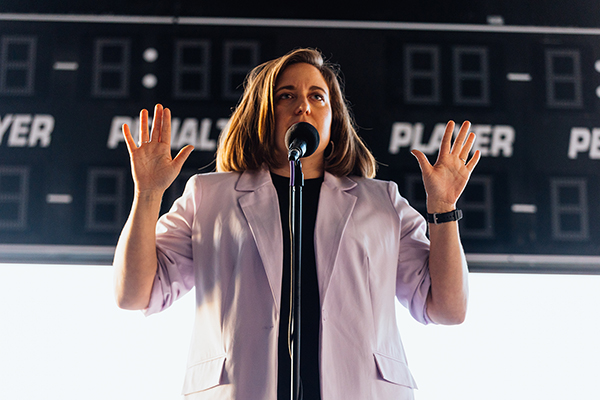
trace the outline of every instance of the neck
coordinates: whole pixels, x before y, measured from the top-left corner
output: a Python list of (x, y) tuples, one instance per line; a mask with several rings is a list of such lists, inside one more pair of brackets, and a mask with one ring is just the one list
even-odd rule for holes
[[(324, 174), (324, 167), (323, 160), (311, 160), (311, 157), (300, 159), (302, 166), (302, 170), (305, 179), (310, 179), (322, 177)], [(290, 175), (289, 162), (286, 162), (284, 166), (279, 167), (271, 168), (271, 172), (281, 176), (289, 177)]]

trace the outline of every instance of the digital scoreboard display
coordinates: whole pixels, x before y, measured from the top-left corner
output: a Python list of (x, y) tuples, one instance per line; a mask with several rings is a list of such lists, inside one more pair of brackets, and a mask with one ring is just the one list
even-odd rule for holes
[[(342, 68), (347, 96), (364, 138), (380, 163), (378, 178), (397, 181), (402, 195), (418, 210), (425, 213), (425, 196), (418, 166), (409, 149), (416, 148), (430, 155), (433, 163), (446, 122), (469, 120), (477, 137), (475, 146), (483, 155), (459, 203), (466, 217), (459, 223), (466, 253), (494, 257), (552, 257), (564, 271), (583, 259), (586, 266), (599, 267), (600, 247), (600, 30), (583, 29), (336, 21), (264, 20), (152, 17), (36, 16), (0, 14), (0, 252), (16, 254), (23, 259), (48, 245), (73, 257), (95, 249), (107, 249), (103, 261), (107, 263), (130, 208), (133, 190), (128, 156), (121, 132), (122, 123), (137, 127), (139, 110), (160, 102), (173, 111), (173, 151), (191, 143), (196, 147), (180, 176), (164, 196), (163, 212), (167, 210), (192, 174), (214, 170), (214, 154), (219, 134), (240, 97), (244, 77), (253, 66), (299, 47), (315, 47)], [(474, 263), (477, 269), (486, 270), (485, 262)]]

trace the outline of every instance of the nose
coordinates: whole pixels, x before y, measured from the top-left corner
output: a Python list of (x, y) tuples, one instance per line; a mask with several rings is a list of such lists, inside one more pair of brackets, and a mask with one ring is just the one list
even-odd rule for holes
[(306, 114), (310, 114), (311, 110), (310, 108), (310, 104), (307, 98), (299, 98), (296, 107), (296, 114), (299, 115)]

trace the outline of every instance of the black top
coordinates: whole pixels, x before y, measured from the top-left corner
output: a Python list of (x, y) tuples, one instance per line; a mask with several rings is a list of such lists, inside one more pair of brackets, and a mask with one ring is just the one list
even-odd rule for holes
[[(301, 343), (300, 358), (301, 392), (303, 400), (320, 400), (319, 342), (320, 320), (320, 304), (314, 247), (314, 234), (318, 203), (321, 185), (323, 181), (323, 177), (314, 179), (306, 179), (303, 186), (302, 223), (301, 276)], [(279, 202), (283, 233), (283, 275), (281, 297), (278, 355), (279, 368), (278, 381), (278, 400), (286, 400), (290, 398), (291, 374), (291, 365), (288, 347), (288, 331), (290, 308), (290, 287), (291, 265), (289, 219), (289, 178), (276, 175), (271, 173), (272, 180), (277, 191)]]

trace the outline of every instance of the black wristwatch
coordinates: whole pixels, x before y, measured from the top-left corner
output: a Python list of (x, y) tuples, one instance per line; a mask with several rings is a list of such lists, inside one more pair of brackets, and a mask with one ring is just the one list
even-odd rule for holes
[(463, 217), (463, 213), (461, 209), (457, 209), (452, 211), (444, 213), (432, 213), (434, 214), (427, 213), (427, 222), (435, 224), (439, 224), (454, 221), (458, 221)]

